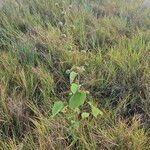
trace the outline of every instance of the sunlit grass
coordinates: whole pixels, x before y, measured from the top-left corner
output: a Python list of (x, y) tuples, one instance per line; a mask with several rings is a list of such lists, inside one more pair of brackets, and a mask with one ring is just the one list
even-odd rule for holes
[[(150, 59), (150, 32), (149, 28), (150, 20), (150, 12), (148, 8), (142, 5), (142, 1), (138, 0), (127, 1), (123, 0), (117, 0), (113, 1), (109, 0), (71, 0), (58, 1), (50, 0), (26, 0), (22, 1), (14, 0), (11, 1), (7, 0), (0, 10), (0, 149), (5, 150), (27, 149), (44, 150), (80, 149), (94, 150), (98, 149), (137, 150), (146, 150), (150, 149), (149, 139), (150, 115)], [(66, 105), (70, 97), (70, 88), (69, 77), (65, 70), (72, 69), (79, 73), (78, 81), (82, 89), (90, 92), (87, 96), (87, 101), (94, 101), (102, 111), (104, 115), (96, 119), (91, 116), (87, 119), (78, 119), (79, 126), (72, 123), (71, 114), (71, 110), (66, 107), (65, 113), (60, 113), (54, 118), (51, 117), (51, 112), (54, 102), (59, 101), (63, 101)], [(89, 107), (85, 106), (83, 110), (89, 111)]]

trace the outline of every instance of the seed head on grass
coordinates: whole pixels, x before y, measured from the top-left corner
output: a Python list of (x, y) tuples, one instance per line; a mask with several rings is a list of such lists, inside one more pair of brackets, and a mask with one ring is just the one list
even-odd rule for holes
[(14, 100), (10, 98), (8, 100), (8, 104), (7, 104), (9, 112), (11, 113), (9, 114), (16, 116), (17, 115), (18, 116), (22, 116), (23, 114), (23, 104), (21, 102), (17, 102)]
[(63, 24), (60, 20), (58, 23), (58, 27), (63, 27)]
[(63, 10), (61, 13), (61, 16), (65, 16), (66, 14), (65, 10), (64, 12)]
[(72, 5), (69, 5), (69, 9), (71, 10), (73, 8)]
[(57, 3), (54, 4), (56, 5), (54, 6), (59, 7), (59, 4)]
[(66, 38), (68, 36), (65, 34), (61, 34), (61, 36), (62, 38)]

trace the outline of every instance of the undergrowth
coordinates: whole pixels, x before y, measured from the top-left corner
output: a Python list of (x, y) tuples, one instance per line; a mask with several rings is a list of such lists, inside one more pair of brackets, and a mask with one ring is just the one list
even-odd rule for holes
[(129, 1), (125, 0), (54, 0), (7, 0), (0, 9), (0, 150), (64, 150), (102, 150), (108, 149), (123, 150), (150, 150), (150, 145), (150, 74), (150, 7), (144, 4), (142, 0), (133, 0)]

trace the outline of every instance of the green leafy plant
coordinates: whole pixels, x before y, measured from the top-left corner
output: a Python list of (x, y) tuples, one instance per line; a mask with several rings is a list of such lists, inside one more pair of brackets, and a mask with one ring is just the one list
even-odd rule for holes
[(89, 117), (90, 113), (84, 112), (81, 114), (82, 119), (84, 119)]
[(70, 84), (73, 83), (73, 82), (77, 76), (77, 73), (73, 71), (70, 73)]
[[(70, 107), (72, 111), (73, 109), (73, 113), (69, 116), (73, 116), (73, 118), (77, 118), (73, 115), (77, 115), (76, 116), (80, 114), (81, 114), (81, 118), (84, 119), (88, 118), (90, 115), (90, 114), (94, 116), (96, 118), (98, 118), (98, 116), (102, 116), (103, 114), (103, 112), (91, 102), (88, 102), (88, 104), (89, 104), (91, 108), (91, 112), (90, 113), (88, 112), (82, 112), (80, 109), (80, 107), (83, 107), (86, 102), (87, 94), (87, 92), (83, 90), (80, 89), (80, 85), (75, 82), (75, 79), (78, 75), (79, 74), (74, 71), (67, 70), (66, 73), (70, 75), (69, 77), (70, 79), (70, 85), (71, 83), (70, 88), (71, 92), (70, 94), (71, 96), (69, 100), (69, 105), (68, 103), (69, 109)], [(64, 107), (64, 105), (62, 101), (59, 101), (55, 102), (53, 107), (52, 110), (52, 115), (53, 117), (57, 115), (60, 111), (61, 112)], [(76, 120), (71, 120), (74, 121)], [(79, 81), (78, 82), (79, 84)]]
[(82, 105), (83, 105), (86, 99), (86, 93), (81, 91), (78, 91), (70, 98), (69, 103), (70, 108), (77, 108)]
[(72, 84), (71, 85), (71, 91), (74, 95), (78, 90), (78, 85), (74, 83)]
[(52, 110), (52, 116), (54, 117), (55, 116), (63, 109), (64, 105), (62, 101), (59, 101), (55, 102), (53, 107)]
[(103, 112), (95, 106), (90, 102), (87, 103), (91, 106), (91, 111), (93, 112), (91, 112), (94, 117), (96, 118), (100, 115), (103, 115)]

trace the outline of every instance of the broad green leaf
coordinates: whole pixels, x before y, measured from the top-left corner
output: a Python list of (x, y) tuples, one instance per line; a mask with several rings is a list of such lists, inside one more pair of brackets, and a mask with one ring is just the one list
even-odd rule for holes
[(77, 75), (77, 73), (73, 71), (70, 73), (70, 84), (74, 81)]
[(90, 104), (92, 112), (92, 114), (96, 119), (98, 116), (99, 115), (103, 115), (103, 113), (100, 109), (96, 107), (90, 102), (87, 102)]
[(54, 117), (56, 115), (63, 109), (64, 105), (62, 101), (59, 101), (55, 102), (53, 107), (52, 110), (52, 116)]
[(81, 115), (82, 119), (84, 119), (89, 117), (89, 113), (85, 112), (84, 111)]
[(70, 108), (77, 108), (82, 105), (84, 104), (86, 97), (86, 93), (84, 92), (78, 91), (70, 98), (69, 103)]
[(93, 106), (92, 107), (92, 114), (96, 119), (98, 115), (103, 115), (103, 112), (98, 109), (97, 107)]
[(74, 95), (76, 93), (78, 89), (78, 85), (74, 83), (72, 83), (71, 86), (71, 91)]

